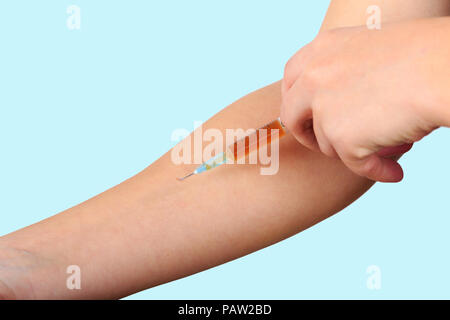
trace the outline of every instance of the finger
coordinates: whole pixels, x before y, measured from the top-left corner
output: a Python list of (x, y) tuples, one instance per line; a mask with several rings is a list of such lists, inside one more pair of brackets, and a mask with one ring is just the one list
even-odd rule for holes
[(296, 80), (300, 75), (305, 65), (305, 61), (306, 55), (305, 53), (308, 46), (308, 44), (294, 54), (288, 61), (285, 66), (283, 79), (281, 87), (282, 89), (282, 95), (286, 94), (289, 89), (293, 86)]
[(303, 145), (312, 150), (319, 151), (321, 151), (318, 142), (314, 129), (314, 121), (312, 117), (312, 115), (310, 118), (304, 121), (302, 125), (300, 125), (300, 130), (295, 134), (294, 135), (298, 141), (302, 143)]
[(400, 182), (403, 178), (403, 171), (401, 167), (398, 162), (392, 159), (382, 157), (377, 154), (373, 154), (363, 159), (354, 159), (342, 158), (342, 160), (347, 167), (358, 175), (366, 177), (371, 180), (375, 181), (386, 182)]
[(314, 128), (314, 134), (319, 148), (321, 152), (330, 157), (337, 158), (339, 157), (337, 153), (325, 133), (322, 129), (322, 127), (319, 122), (320, 122), (320, 118), (316, 117), (315, 116), (313, 120)]
[(310, 106), (310, 102), (309, 95), (299, 86), (294, 85), (283, 98), (280, 114), (281, 121), (298, 141), (305, 146), (313, 150), (319, 150), (317, 142), (314, 133), (312, 118), (312, 110)]
[(410, 151), (413, 146), (412, 142), (408, 144), (404, 144), (399, 146), (389, 147), (384, 148), (377, 152), (378, 155), (382, 157), (389, 157), (401, 155), (409, 151)]

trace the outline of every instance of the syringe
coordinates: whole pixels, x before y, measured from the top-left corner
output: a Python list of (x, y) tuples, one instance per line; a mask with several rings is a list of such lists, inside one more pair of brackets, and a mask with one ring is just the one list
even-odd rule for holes
[[(287, 130), (279, 118), (253, 132), (232, 144), (226, 147), (226, 151), (219, 154), (204, 162), (192, 172), (182, 178), (177, 178), (180, 182), (191, 176), (205, 172), (226, 163), (229, 160), (236, 161), (247, 156), (253, 152), (266, 145), (269, 146), (273, 141), (274, 132), (278, 131), (278, 140), (287, 133)], [(260, 139), (260, 133), (262, 132), (266, 133), (266, 139)]]

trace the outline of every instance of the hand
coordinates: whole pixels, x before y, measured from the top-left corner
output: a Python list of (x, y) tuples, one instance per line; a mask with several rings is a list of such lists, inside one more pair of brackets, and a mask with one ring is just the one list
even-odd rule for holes
[(369, 30), (365, 27), (345, 28), (320, 33), (317, 38), (294, 55), (286, 65), (282, 88), (281, 119), (298, 141), (309, 148), (319, 150), (329, 156), (338, 157), (355, 173), (376, 181), (397, 182), (403, 178), (402, 167), (391, 157), (408, 151), (413, 144), (441, 125), (436, 109), (442, 106), (441, 93), (450, 90), (439, 87), (441, 83), (448, 83), (448, 50), (443, 50), (439, 32), (448, 31), (448, 19), (442, 18), (383, 26), (381, 30)]

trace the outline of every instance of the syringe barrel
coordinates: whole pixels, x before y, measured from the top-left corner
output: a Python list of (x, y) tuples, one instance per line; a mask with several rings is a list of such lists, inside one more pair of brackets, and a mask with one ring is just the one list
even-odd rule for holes
[[(246, 136), (240, 139), (233, 144), (227, 147), (228, 157), (232, 156), (234, 161), (236, 161), (242, 158), (247, 156), (255, 151), (259, 150), (261, 147), (268, 146), (275, 141), (287, 134), (287, 130), (279, 118), (267, 124), (258, 129)], [(278, 131), (278, 135), (274, 134)]]
[[(262, 147), (267, 146), (284, 136), (288, 132), (278, 117), (278, 119), (269, 123), (237, 141), (226, 148), (225, 152), (219, 154), (207, 160), (195, 170), (195, 175), (212, 169), (226, 163), (234, 163)], [(275, 132), (279, 132), (276, 136)]]

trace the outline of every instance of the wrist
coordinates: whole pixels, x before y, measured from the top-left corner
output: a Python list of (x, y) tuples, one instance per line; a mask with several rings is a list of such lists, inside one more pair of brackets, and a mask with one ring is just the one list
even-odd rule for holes
[(432, 127), (436, 128), (442, 126), (450, 126), (450, 79), (448, 76), (450, 73), (450, 41), (445, 41), (450, 33), (450, 17), (432, 19), (426, 34), (431, 41), (426, 41), (427, 47), (422, 48), (426, 56), (422, 59), (423, 63), (422, 73), (423, 79), (422, 88), (424, 88), (422, 94), (423, 100), (421, 100), (421, 111), (425, 118)]

